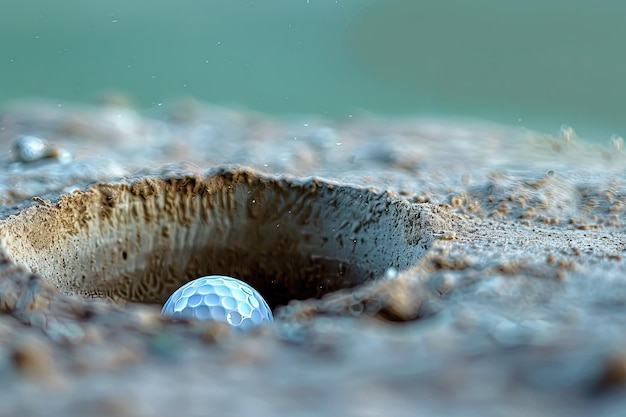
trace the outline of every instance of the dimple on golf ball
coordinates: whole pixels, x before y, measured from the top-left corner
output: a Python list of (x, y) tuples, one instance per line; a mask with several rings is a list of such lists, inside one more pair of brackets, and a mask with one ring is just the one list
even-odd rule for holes
[(172, 294), (164, 305), (161, 312), (161, 316), (177, 319), (187, 319), (212, 320), (225, 323), (236, 329), (249, 330), (265, 323), (273, 323), (273, 315), (268, 305), (259, 293), (249, 285), (235, 278), (224, 276), (213, 275), (200, 278), (189, 282), (181, 287)]

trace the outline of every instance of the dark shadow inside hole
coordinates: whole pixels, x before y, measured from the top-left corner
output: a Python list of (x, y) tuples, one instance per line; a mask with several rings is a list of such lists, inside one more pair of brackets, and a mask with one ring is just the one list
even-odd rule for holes
[[(272, 308), (282, 305), (286, 305), (290, 300), (299, 299), (318, 298), (330, 292), (352, 287), (380, 277), (385, 272), (368, 270), (356, 264), (349, 264), (336, 259), (329, 258), (323, 259), (314, 255), (302, 253), (288, 253), (278, 254), (277, 258), (272, 261), (268, 261), (269, 256), (276, 257), (277, 253), (267, 256), (257, 253), (243, 254), (230, 250), (218, 251), (211, 249), (211, 258), (219, 261), (213, 261), (201, 266), (196, 272), (189, 270), (189, 280), (208, 275), (224, 275), (237, 278), (249, 284), (259, 292)], [(156, 300), (158, 304), (165, 300)]]

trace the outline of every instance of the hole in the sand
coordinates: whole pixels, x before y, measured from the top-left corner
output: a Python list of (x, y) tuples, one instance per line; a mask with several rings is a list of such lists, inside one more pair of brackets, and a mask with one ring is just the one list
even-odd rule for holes
[(430, 246), (437, 217), (435, 206), (416, 205), (383, 193), (311, 179), (303, 180), (264, 176), (248, 170), (216, 169), (205, 176), (169, 175), (157, 176), (116, 184), (97, 185), (85, 191), (63, 196), (53, 205), (32, 207), (0, 224), (5, 247), (15, 261), (40, 274), (64, 293), (88, 296), (107, 296), (116, 299), (162, 304), (180, 285), (203, 275), (218, 274), (236, 277), (249, 283), (263, 295), (272, 307), (292, 300), (319, 297), (329, 292), (354, 286), (383, 276), (388, 267), (403, 270), (413, 266)]

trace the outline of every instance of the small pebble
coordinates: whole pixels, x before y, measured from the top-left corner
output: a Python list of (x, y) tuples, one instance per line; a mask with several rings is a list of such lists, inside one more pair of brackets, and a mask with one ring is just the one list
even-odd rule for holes
[(451, 292), (455, 288), (457, 284), (457, 280), (455, 276), (449, 273), (443, 273), (432, 276), (429, 283), (431, 290), (438, 293), (442, 296)]
[(72, 159), (70, 152), (62, 148), (51, 146), (47, 140), (36, 136), (25, 135), (15, 138), (12, 145), (13, 159), (16, 162), (30, 163), (49, 158), (53, 158), (58, 162), (64, 164), (69, 163)]
[(208, 344), (216, 344), (222, 342), (232, 335), (232, 328), (228, 324), (214, 321), (198, 321), (190, 323), (196, 330), (203, 341)]
[(13, 157), (16, 162), (33, 162), (50, 156), (51, 147), (48, 141), (39, 137), (26, 135), (27, 136), (21, 136), (15, 139), (13, 143)]
[(626, 355), (622, 352), (612, 354), (607, 358), (602, 370), (596, 389), (601, 392), (624, 387), (626, 384)]
[(14, 367), (18, 372), (27, 377), (37, 379), (54, 376), (56, 369), (53, 354), (51, 349), (41, 338), (30, 335), (20, 335), (13, 343), (10, 356)]

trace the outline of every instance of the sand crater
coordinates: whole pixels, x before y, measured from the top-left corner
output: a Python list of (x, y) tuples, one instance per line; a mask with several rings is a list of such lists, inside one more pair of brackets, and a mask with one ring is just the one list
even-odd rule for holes
[(358, 285), (382, 277), (389, 266), (402, 271), (415, 265), (432, 244), (435, 235), (450, 224), (445, 211), (431, 204), (413, 204), (395, 195), (370, 189), (311, 178), (303, 179), (267, 175), (245, 168), (219, 167), (200, 174), (183, 171), (163, 173), (115, 183), (100, 184), (33, 206), (3, 220), (0, 225), (3, 246), (9, 258), (42, 276), (62, 293), (161, 304), (180, 285), (204, 274), (223, 274), (238, 277), (258, 289), (273, 307), (291, 300), (319, 297), (329, 292)]

